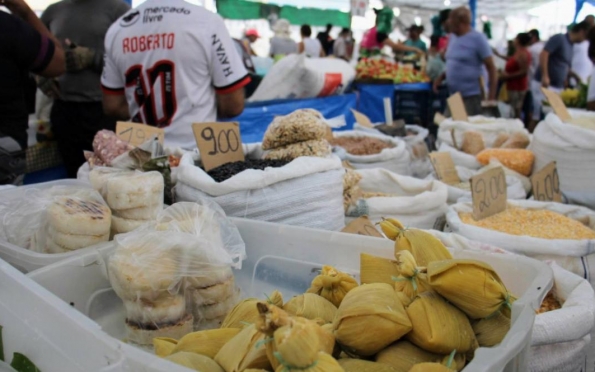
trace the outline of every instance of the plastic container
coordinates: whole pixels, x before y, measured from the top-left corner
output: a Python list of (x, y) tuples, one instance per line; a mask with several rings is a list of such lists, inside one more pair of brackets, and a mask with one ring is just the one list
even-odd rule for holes
[[(14, 245), (0, 238), (0, 258), (4, 260), (23, 272), (26, 273), (73, 256), (83, 254), (91, 249), (89, 247), (72, 252), (53, 254), (40, 253)], [(70, 179), (67, 179), (13, 188), (4, 190), (0, 192), (0, 203), (7, 200), (26, 197), (28, 190), (35, 189), (45, 190), (55, 186), (75, 186), (83, 188), (91, 188), (91, 184), (80, 181)]]
[[(244, 296), (264, 298), (264, 293), (269, 293), (274, 289), (280, 290), (286, 299), (305, 291), (324, 263), (330, 264), (359, 278), (359, 255), (363, 252), (386, 257), (393, 257), (393, 242), (383, 239), (240, 219), (234, 219), (245, 242), (248, 258), (243, 264), (242, 269), (235, 273), (236, 281), (241, 288)], [(520, 297), (513, 307), (512, 328), (502, 343), (497, 347), (489, 349), (479, 349), (474, 360), (464, 371), (525, 371), (535, 314), (534, 309), (538, 307), (553, 282), (551, 270), (543, 263), (524, 257), (454, 249), (454, 255), (459, 258), (472, 258), (489, 262), (501, 276), (510, 291)], [(107, 278), (105, 261), (114, 245), (106, 242), (106, 246), (45, 267), (29, 274), (30, 277), (97, 323), (106, 333), (116, 338), (123, 338), (125, 314), (121, 300), (115, 295)], [(146, 364), (154, 360), (147, 355)], [(68, 309), (72, 314), (77, 312), (73, 309)]]

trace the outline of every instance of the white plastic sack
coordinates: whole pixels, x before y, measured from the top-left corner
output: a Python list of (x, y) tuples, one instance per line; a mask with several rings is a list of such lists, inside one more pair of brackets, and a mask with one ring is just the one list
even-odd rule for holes
[[(592, 191), (595, 184), (595, 130), (587, 129), (562, 122), (554, 113), (547, 115), (546, 119), (539, 123), (534, 133), (532, 142), (529, 148), (535, 155), (534, 171), (539, 170), (552, 161), (556, 161), (562, 191)], [(595, 113), (574, 111), (570, 113), (575, 118), (592, 118), (595, 123)]]
[(405, 142), (401, 139), (388, 136), (378, 133), (378, 134), (359, 131), (341, 131), (333, 133), (335, 137), (344, 137), (359, 138), (368, 137), (380, 139), (391, 143), (395, 147), (383, 149), (380, 153), (371, 155), (353, 155), (348, 153), (343, 149), (339, 147), (334, 148), (335, 153), (343, 160), (348, 160), (355, 169), (359, 169), (382, 168), (401, 175), (411, 175), (411, 158)]
[(358, 200), (356, 207), (350, 209), (347, 213), (348, 217), (358, 217), (366, 214), (373, 223), (381, 222), (383, 218), (395, 218), (402, 222), (405, 226), (423, 229), (432, 229), (437, 218), (444, 216), (447, 209), (447, 189), (445, 184), (435, 181), (428, 181), (400, 175), (383, 169), (367, 169), (356, 171), (363, 177), (358, 186), (365, 192), (376, 192), (399, 195), (394, 197), (375, 197)]
[(452, 146), (446, 143), (442, 142), (439, 147), (437, 151), (440, 152), (446, 152), (450, 153), (452, 160), (455, 165), (474, 170), (477, 170), (483, 166), (477, 161), (475, 156), (466, 153), (458, 150)]
[[(246, 170), (220, 183), (215, 182), (208, 174), (194, 164), (195, 159), (189, 154), (182, 156), (178, 172), (178, 182), (175, 188), (176, 201), (197, 201), (210, 196), (221, 206), (228, 216), (240, 217), (278, 223), (336, 231), (344, 228), (343, 187), (343, 170), (340, 160), (336, 157), (326, 158), (300, 157), (285, 166), (278, 168), (269, 168), (265, 170)], [(261, 152), (260, 144), (245, 146), (247, 154)]]
[[(526, 199), (527, 194), (520, 180), (514, 176), (506, 175), (507, 193), (508, 199)], [(448, 204), (454, 204), (458, 202), (471, 201), (471, 191), (462, 189), (446, 184), (445, 184), (448, 190)], [(462, 182), (467, 182), (474, 176), (488, 170), (486, 167), (479, 170), (473, 170), (462, 167), (456, 166), (457, 173)], [(428, 180), (435, 180), (437, 176), (433, 173), (425, 178)]]
[[(428, 156), (429, 152), (425, 141), (429, 134), (429, 130), (417, 125), (406, 125), (406, 131), (416, 133), (413, 135), (408, 135), (401, 138), (407, 144), (407, 148), (410, 154), (411, 160), (411, 171), (413, 176), (417, 178), (423, 178), (432, 172), (432, 166)], [(369, 133), (382, 134), (383, 133), (374, 128), (369, 128), (355, 123), (353, 129), (357, 131), (361, 131)]]
[[(488, 243), (516, 253), (542, 260), (553, 260), (562, 267), (586, 279), (593, 285), (595, 280), (595, 240), (587, 240), (543, 239), (526, 236), (517, 236), (465, 224), (461, 220), (458, 213), (463, 212), (472, 212), (472, 203), (458, 203), (450, 207), (446, 215), (447, 222), (454, 233), (464, 236), (470, 239)], [(508, 205), (526, 209), (545, 209), (561, 214), (578, 221), (595, 230), (595, 212), (584, 207), (548, 202), (509, 200)]]
[(487, 148), (491, 147), (500, 133), (506, 133), (511, 134), (515, 132), (522, 132), (529, 137), (529, 134), (520, 120), (516, 119), (489, 118), (481, 116), (473, 116), (469, 118), (469, 122), (455, 121), (451, 119), (446, 119), (440, 124), (438, 132), (438, 139), (441, 143), (445, 143), (450, 146), (454, 146), (451, 131), (454, 130), (454, 134), (456, 139), (457, 145), (461, 146), (463, 139), (464, 132), (469, 131), (475, 131), (481, 133)]
[(323, 97), (343, 93), (355, 77), (355, 71), (345, 60), (326, 58), (308, 58), (303, 54), (292, 54), (278, 61), (269, 71), (249, 100), (251, 102), (281, 99), (304, 98)]
[(561, 309), (536, 315), (532, 338), (532, 355), (530, 363), (530, 370), (535, 372), (548, 371), (574, 372), (579, 371), (586, 366), (588, 353), (591, 340), (591, 335), (595, 322), (595, 294), (590, 284), (582, 278), (565, 270), (553, 262), (547, 262), (552, 269), (554, 276), (554, 294), (563, 304)]

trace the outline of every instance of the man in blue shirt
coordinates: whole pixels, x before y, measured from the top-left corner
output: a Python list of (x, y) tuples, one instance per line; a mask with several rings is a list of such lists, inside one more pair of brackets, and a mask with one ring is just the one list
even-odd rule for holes
[(449, 28), (452, 33), (449, 38), (449, 42), (446, 54), (446, 72), (434, 82), (435, 92), (446, 77), (450, 94), (461, 93), (468, 115), (480, 115), (482, 107), (482, 90), (480, 82), (484, 67), (488, 72), (489, 88), (488, 101), (492, 103), (496, 101), (497, 81), (497, 74), (492, 55), (492, 50), (485, 35), (473, 29), (471, 25), (471, 14), (468, 8), (460, 7), (451, 11), (448, 22)]

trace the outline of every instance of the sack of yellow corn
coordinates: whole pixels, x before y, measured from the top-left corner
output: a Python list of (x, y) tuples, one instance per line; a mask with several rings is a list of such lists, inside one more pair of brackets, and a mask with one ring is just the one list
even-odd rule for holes
[(466, 314), (472, 319), (481, 319), (495, 315), (498, 311), (502, 311), (509, 318), (511, 305), (515, 298), (509, 293), (496, 272), (486, 263), (474, 260), (453, 259), (429, 263), (427, 270), (428, 281), (431, 288)]
[(508, 148), (504, 149), (486, 149), (477, 154), (477, 161), (483, 165), (488, 165), (492, 158), (496, 159), (506, 167), (515, 171), (525, 176), (531, 175), (535, 156), (531, 151), (523, 149), (511, 149)]
[(314, 278), (309, 289), (308, 288), (307, 293), (314, 293), (324, 298), (329, 301), (334, 305), (338, 307), (346, 294), (354, 288), (358, 286), (358, 284), (356, 280), (348, 274), (341, 272), (330, 266), (324, 265), (319, 276)]
[(373, 355), (400, 338), (411, 330), (411, 323), (405, 311), (401, 302), (396, 295), (394, 288), (390, 285), (382, 283), (362, 285), (351, 290), (345, 297), (338, 310), (333, 324), (336, 340), (342, 345), (344, 349), (358, 355), (365, 356)]
[(179, 352), (166, 357), (165, 359), (193, 370), (201, 372), (225, 372), (215, 361), (210, 358), (206, 356), (190, 352)]

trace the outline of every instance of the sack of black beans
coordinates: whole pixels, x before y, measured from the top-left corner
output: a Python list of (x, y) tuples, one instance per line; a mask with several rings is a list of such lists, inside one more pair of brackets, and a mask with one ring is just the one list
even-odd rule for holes
[(264, 154), (260, 144), (243, 145), (247, 161), (227, 164), (206, 172), (200, 166), (200, 157), (196, 154), (185, 154), (181, 159), (177, 175), (177, 184), (175, 188), (175, 201), (196, 201), (209, 197), (219, 204), (228, 216), (260, 220), (298, 226), (338, 231), (344, 227), (343, 189), (343, 176), (344, 172), (340, 159), (333, 156), (327, 158), (309, 157), (300, 157), (292, 161), (282, 160), (261, 160)]

